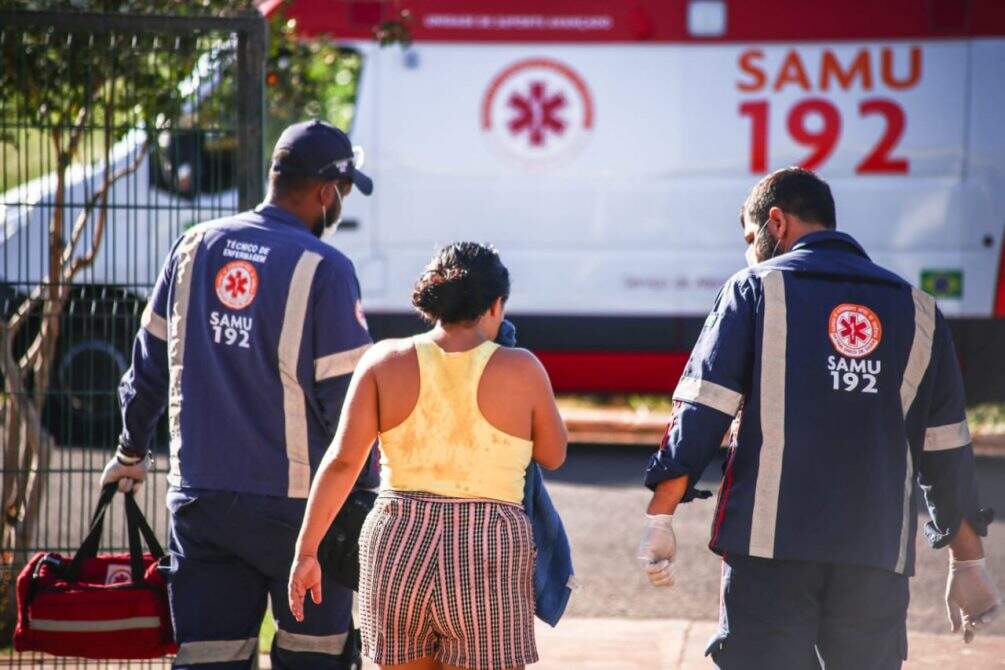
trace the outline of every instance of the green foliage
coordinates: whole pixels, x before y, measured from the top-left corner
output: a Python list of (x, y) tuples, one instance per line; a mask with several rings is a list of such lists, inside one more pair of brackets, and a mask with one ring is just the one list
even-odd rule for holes
[[(3, 141), (19, 145), (22, 133), (15, 132), (26, 125), (50, 134), (56, 154), (57, 166), (68, 166), (77, 156), (84, 134), (100, 130), (112, 143), (133, 128), (142, 127), (149, 129), (169, 127), (180, 114), (186, 97), (180, 86), (195, 69), (200, 57), (207, 66), (212, 59), (223, 57), (222, 41), (227, 36), (199, 35), (166, 36), (154, 34), (90, 34), (35, 30), (6, 30), (0, 48), (0, 123), (5, 131)], [(55, 9), (150, 13), (169, 12), (177, 14), (209, 13), (223, 14), (251, 7), (250, 0), (236, 3), (225, 0), (203, 0), (193, 3), (179, 3), (167, 0), (136, 1), (4, 2), (3, 9)]]
[(400, 44), (406, 47), (411, 44), (410, 26), (411, 14), (408, 9), (402, 9), (397, 18), (380, 23), (374, 30), (375, 39), (377, 39), (381, 46), (388, 46), (394, 44)]
[(991, 402), (973, 406), (967, 409), (967, 418), (972, 434), (999, 435), (1005, 434), (1005, 402)]
[(276, 625), (273, 617), (271, 611), (267, 611), (262, 622), (259, 633), (259, 653), (264, 654), (268, 654), (271, 650), (276, 630)]
[(358, 54), (338, 47), (333, 40), (322, 38), (302, 41), (297, 35), (297, 25), (295, 19), (288, 19), (281, 10), (271, 18), (268, 63), (266, 78), (266, 146), (271, 147), (284, 128), (290, 124), (309, 118), (320, 118), (348, 131), (355, 111), (356, 88), (363, 61)]
[[(235, 140), (227, 131), (234, 127), (235, 67), (232, 50), (220, 41), (226, 36), (189, 35), (176, 38), (150, 34), (97, 36), (36, 31), (3, 30), (0, 25), (0, 144), (4, 144), (0, 191), (72, 163), (92, 163), (132, 128), (163, 129), (201, 128), (223, 131), (206, 137), (206, 150), (229, 149)], [(285, 126), (307, 118), (320, 117), (348, 131), (355, 111), (356, 88), (363, 61), (357, 53), (338, 47), (333, 38), (300, 39), (295, 20), (287, 19), (282, 9), (270, 18), (266, 83), (266, 147), (271, 147)], [(121, 13), (223, 16), (253, 10), (253, 0), (199, 0), (191, 3), (172, 0), (0, 0), (0, 9), (87, 11)], [(208, 76), (215, 69), (221, 73), (211, 95), (195, 105), (185, 103), (194, 93), (179, 88), (199, 68)], [(374, 27), (374, 36), (382, 44), (409, 43), (407, 9), (399, 18)], [(152, 132), (147, 135), (153, 142), (159, 133)]]

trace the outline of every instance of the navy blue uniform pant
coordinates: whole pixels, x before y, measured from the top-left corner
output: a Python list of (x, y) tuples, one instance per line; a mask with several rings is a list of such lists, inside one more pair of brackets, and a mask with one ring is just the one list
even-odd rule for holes
[(323, 602), (316, 606), (309, 596), (305, 600), (305, 621), (298, 624), (288, 609), (287, 584), (296, 539), (306, 506), (303, 500), (240, 493), (172, 488), (167, 495), (171, 518), (169, 596), (176, 637), (180, 646), (173, 668), (210, 668), (214, 670), (248, 669), (258, 649), (259, 631), (270, 595), (277, 628), (271, 651), (272, 667), (277, 670), (322, 669), (349, 669), (358, 656), (351, 615), (352, 593), (327, 578), (322, 584)]
[(707, 651), (721, 670), (893, 670), (900, 669), (907, 653), (906, 616), (909, 597), (908, 577), (876, 568), (796, 561), (776, 560), (730, 555), (724, 558), (720, 626)]

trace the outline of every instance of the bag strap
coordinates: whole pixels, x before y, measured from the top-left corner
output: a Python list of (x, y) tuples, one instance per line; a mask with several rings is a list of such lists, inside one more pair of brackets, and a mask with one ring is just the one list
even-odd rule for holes
[(140, 567), (138, 574), (142, 575), (143, 554), (139, 539), (142, 537), (154, 558), (159, 560), (165, 556), (165, 552), (156, 537), (135, 500), (133, 492), (125, 493), (125, 503), (127, 523), (130, 545), (130, 552), (135, 574), (137, 565)]
[(141, 537), (146, 543), (155, 559), (159, 560), (164, 557), (164, 552), (154, 533), (148, 524), (134, 497), (134, 493), (131, 491), (124, 494), (124, 502), (125, 506), (132, 578), (132, 582), (136, 584), (145, 581), (145, 575), (144, 558)]
[(126, 517), (132, 581), (133, 585), (145, 582), (143, 559), (143, 552), (138, 525), (135, 520), (135, 516), (138, 510), (132, 492), (124, 494)]
[[(165, 556), (165, 552), (136, 502), (132, 491), (124, 494), (124, 501), (132, 578), (133, 584), (144, 581), (144, 560), (141, 539), (145, 542), (154, 558), (159, 560)], [(96, 557), (100, 543), (105, 515), (112, 502), (117, 491), (117, 483), (112, 483), (103, 488), (93, 515), (90, 530), (63, 575), (65, 579), (72, 582), (78, 579), (84, 560)]]
[(133, 511), (135, 524), (140, 532), (152, 556), (157, 559), (163, 558), (166, 554), (154, 532), (146, 520), (139, 506), (136, 502), (132, 493), (128, 493), (126, 497), (127, 516), (131, 508)]
[(84, 560), (95, 557), (99, 548), (105, 515), (117, 491), (117, 483), (112, 483), (103, 487), (92, 517), (90, 529), (64, 573), (64, 578), (72, 582), (77, 580)]

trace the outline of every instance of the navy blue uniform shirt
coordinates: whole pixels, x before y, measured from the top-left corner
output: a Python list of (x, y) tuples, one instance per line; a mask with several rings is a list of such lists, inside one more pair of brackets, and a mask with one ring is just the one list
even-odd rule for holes
[(719, 448), (733, 417), (740, 413), (735, 443), (730, 449), (709, 546), (718, 553), (872, 566), (913, 575), (916, 525), (915, 480), (920, 481), (931, 515), (924, 534), (936, 548), (949, 542), (964, 518), (983, 536), (992, 513), (979, 509), (961, 375), (948, 326), (933, 298), (872, 262), (852, 237), (831, 230), (805, 235), (788, 253), (737, 273), (723, 286), (674, 393), (675, 406), (664, 442), (651, 460), (646, 475), (647, 487), (686, 474), (692, 481), (685, 502), (698, 495), (693, 486)]
[[(163, 408), (168, 407), (170, 432), (170, 481), (171, 486), (306, 498), (313, 474), (333, 437), (351, 373), (371, 342), (362, 308), (354, 266), (345, 255), (313, 236), (294, 215), (272, 204), (257, 209), (192, 227), (176, 242), (150, 298), (134, 348), (132, 365), (119, 386), (125, 428), (119, 441), (126, 453), (145, 454)], [(362, 485), (376, 485), (376, 471), (362, 479)]]

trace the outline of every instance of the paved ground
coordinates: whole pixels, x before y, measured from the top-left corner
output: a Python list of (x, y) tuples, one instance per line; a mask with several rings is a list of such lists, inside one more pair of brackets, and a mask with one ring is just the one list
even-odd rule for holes
[[(613, 670), (707, 670), (713, 666), (704, 655), (705, 645), (716, 629), (713, 622), (667, 619), (642, 621), (622, 619), (573, 619), (561, 622), (556, 630), (539, 625), (538, 634), (541, 662), (533, 666), (534, 670)], [(1005, 637), (979, 639), (965, 647), (958, 639), (939, 635), (911, 634), (909, 658), (904, 670), (940, 669), (945, 670), (987, 670), (1004, 667)]]
[[(719, 562), (706, 548), (714, 502), (705, 500), (681, 508), (676, 525), (679, 545), (678, 586), (669, 590), (651, 589), (633, 557), (648, 494), (638, 483), (650, 450), (623, 446), (578, 446), (572, 447), (567, 464), (558, 473), (548, 473), (549, 488), (570, 533), (580, 588), (573, 596), (567, 616), (557, 629), (538, 628), (542, 662), (534, 667), (540, 670), (567, 668), (630, 670), (645, 668), (711, 668), (702, 654), (717, 615)], [(993, 635), (966, 647), (947, 635), (943, 600), (946, 553), (932, 551), (919, 542), (918, 574), (913, 581), (910, 613), (911, 649), (907, 669), (976, 670), (1005, 667), (1005, 619), (995, 622), (988, 632)], [(76, 549), (96, 495), (96, 473), (104, 463), (104, 453), (80, 449), (59, 449), (53, 467), (51, 498), (42, 511), (46, 520), (40, 545)], [(1005, 512), (1005, 459), (981, 458), (978, 465), (984, 503)], [(1005, 589), (1005, 523), (995, 523), (986, 542), (993, 573)], [(163, 501), (165, 486), (162, 476), (153, 478), (142, 497), (155, 527), (166, 527)], [(705, 485), (717, 488), (717, 465), (711, 466)], [(0, 657), (0, 668), (14, 659)], [(20, 667), (57, 667), (28, 663)], [(108, 525), (119, 528), (119, 520)]]
[[(570, 451), (566, 465), (556, 473), (549, 473), (549, 489), (570, 533), (580, 588), (573, 596), (569, 610), (570, 616), (714, 620), (717, 616), (720, 565), (717, 557), (706, 549), (715, 501), (700, 501), (682, 506), (675, 524), (679, 546), (677, 586), (669, 590), (652, 590), (634, 558), (648, 492), (638, 484), (650, 450), (626, 447), (575, 446)], [(910, 629), (938, 634), (947, 630), (943, 600), (947, 552), (930, 550), (919, 537), (917, 575), (913, 581), (909, 623)], [(1005, 513), (1005, 459), (979, 458), (980, 489), (985, 503)], [(986, 541), (991, 569), (1005, 591), (1005, 523), (995, 522)], [(718, 467), (714, 464), (709, 468), (706, 486), (717, 488)], [(992, 625), (992, 633), (1005, 636), (1005, 617)]]

